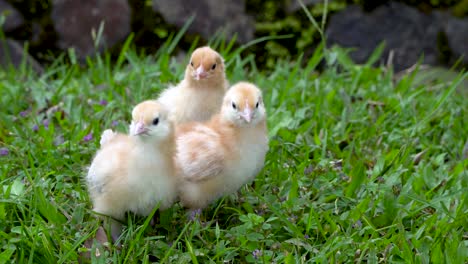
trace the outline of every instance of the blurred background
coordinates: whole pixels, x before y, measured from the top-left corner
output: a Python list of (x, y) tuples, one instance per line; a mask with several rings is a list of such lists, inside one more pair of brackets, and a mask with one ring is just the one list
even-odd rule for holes
[(278, 58), (295, 59), (301, 54), (307, 59), (325, 35), (327, 46), (338, 45), (350, 49), (350, 56), (357, 63), (365, 62), (380, 43), (385, 40), (385, 48), (378, 63), (390, 63), (396, 71), (407, 69), (420, 60), (425, 64), (450, 67), (463, 68), (468, 64), (468, 0), (404, 0), (400, 1), (368, 0), (338, 1), (303, 0), (304, 5), (320, 26), (324, 23), (324, 32), (312, 24), (310, 19), (297, 0), (238, 0), (234, 1), (200, 0), (64, 0), (47, 1), (26, 0), (0, 0), (0, 9), (2, 26), (0, 54), (0, 65), (19, 65), (24, 58), (38, 72), (65, 52), (84, 63), (87, 56), (93, 56), (98, 52), (108, 51), (116, 57), (127, 38), (132, 37), (132, 45), (141, 53), (148, 54), (156, 53), (159, 47), (183, 28), (193, 15), (194, 19), (181, 39), (176, 52), (182, 55), (194, 45), (200, 46), (217, 37), (233, 42), (235, 46), (245, 45), (259, 38), (265, 38), (254, 45), (250, 45), (244, 52), (254, 55), (258, 66), (263, 69), (273, 68)]

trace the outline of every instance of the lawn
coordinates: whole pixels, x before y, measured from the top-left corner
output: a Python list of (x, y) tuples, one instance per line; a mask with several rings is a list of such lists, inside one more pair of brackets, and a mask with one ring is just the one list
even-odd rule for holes
[[(379, 51), (367, 65), (352, 64), (342, 48), (318, 48), (310, 59), (292, 58), (288, 61), (279, 61), (273, 70), (257, 70), (252, 53), (247, 55), (221, 42), (211, 43), (226, 59), (228, 77), (231, 83), (247, 79), (262, 88), (268, 115), (270, 146), (264, 167), (253, 183), (242, 187), (237, 194), (225, 197), (204, 210), (199, 220), (193, 220), (179, 204), (161, 214), (160, 223), (153, 227), (148, 224), (150, 219), (128, 215), (127, 225), (119, 244), (94, 245), (90, 256), (97, 263), (243, 263), (247, 262), (268, 263), (347, 263), (351, 262), (468, 263), (468, 145), (463, 149), (468, 138), (468, 75), (441, 69), (416, 67), (409, 72), (395, 73), (385, 67), (372, 67)], [(130, 45), (124, 45), (120, 56), (113, 61), (106, 53), (79, 65), (71, 52), (60, 57), (39, 77), (25, 68), (0, 71), (0, 263), (75, 263), (86, 249), (82, 243), (94, 235), (100, 224), (93, 213), (83, 178), (98, 146), (100, 133), (107, 127), (126, 132), (132, 107), (140, 101), (156, 97), (168, 84), (181, 81), (186, 61), (173, 60), (177, 37), (153, 55), (137, 54)]]

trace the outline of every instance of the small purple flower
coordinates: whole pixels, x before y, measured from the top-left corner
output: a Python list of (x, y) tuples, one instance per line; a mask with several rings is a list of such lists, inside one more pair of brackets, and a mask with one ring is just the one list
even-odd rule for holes
[(309, 235), (307, 234), (305, 234), (304, 237), (305, 239), (309, 239)]
[(0, 156), (7, 156), (9, 154), (9, 150), (6, 148), (0, 148)]
[(289, 217), (288, 218), (289, 221), (295, 223), (296, 223), (296, 222), (298, 218), (297, 216), (293, 214), (294, 215), (292, 215)]
[(46, 120), (42, 120), (44, 121), (42, 122), (44, 126), (44, 128), (48, 129), (49, 127), (50, 121), (48, 119), (44, 119)]
[(359, 219), (352, 225), (354, 227), (352, 228), (360, 229), (362, 227), (362, 223)]
[(85, 136), (84, 136), (83, 140), (86, 142), (88, 142), (92, 140), (93, 138), (92, 132), (90, 132), (90, 133)]
[(99, 104), (103, 106), (106, 106), (108, 104), (107, 100), (103, 99), (99, 101)]
[(39, 130), (39, 128), (37, 124), (35, 124), (32, 128), (33, 131), (35, 132)]
[(22, 117), (26, 117), (29, 113), (29, 111), (27, 110), (23, 111), (22, 111), (18, 114)]
[(197, 209), (195, 210), (191, 210), (189, 215), (189, 219), (192, 221), (194, 221), (198, 220), (201, 214), (201, 209)]
[(256, 259), (257, 259), (262, 256), (262, 251), (258, 249), (255, 249), (252, 253), (253, 257)]
[(114, 127), (118, 125), (119, 121), (116, 120), (112, 121), (112, 122), (111, 126)]

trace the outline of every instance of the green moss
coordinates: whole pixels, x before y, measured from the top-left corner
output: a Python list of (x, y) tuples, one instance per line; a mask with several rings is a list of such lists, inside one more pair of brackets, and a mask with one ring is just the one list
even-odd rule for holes
[(468, 15), (468, 0), (463, 0), (461, 1), (452, 7), (452, 12), (455, 16), (462, 17)]
[[(255, 37), (274, 36), (290, 34), (294, 36), (290, 39), (274, 40), (259, 44), (254, 47), (250, 48), (248, 52), (253, 52), (257, 54), (256, 59), (260, 67), (274, 67), (276, 60), (288, 57), (294, 57), (305, 52), (306, 50), (311, 49), (321, 39), (318, 30), (314, 28), (302, 9), (290, 11), (289, 5), (294, 1), (262, 1), (252, 0), (247, 2), (247, 10), (250, 15), (254, 17), (256, 22), (255, 27), (256, 30)], [(309, 7), (309, 10), (316, 20), (321, 21), (324, 8), (323, 4), (317, 4)], [(346, 1), (334, 1), (328, 4), (328, 13), (336, 12), (346, 7)], [(257, 11), (262, 9), (262, 13)]]
[(312, 26), (310, 27), (305, 29), (301, 31), (301, 35), (299, 39), (297, 40), (296, 44), (296, 48), (299, 50), (303, 50), (312, 44), (311, 40), (318, 36), (318, 31), (314, 28)]

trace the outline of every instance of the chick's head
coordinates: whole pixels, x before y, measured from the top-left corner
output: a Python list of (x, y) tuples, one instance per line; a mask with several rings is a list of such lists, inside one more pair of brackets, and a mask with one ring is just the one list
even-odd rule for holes
[(224, 63), (223, 59), (220, 54), (215, 51), (209, 47), (199, 47), (193, 52), (189, 63), (186, 69), (186, 78), (190, 78), (191, 80), (200, 81), (216, 79), (224, 79), (225, 74), (224, 69)]
[(163, 105), (156, 101), (152, 100), (148, 100), (138, 104), (134, 108), (132, 112), (132, 121), (130, 127), (130, 136), (137, 136), (146, 139), (155, 138), (159, 139), (163, 139), (167, 137), (171, 134), (172, 130), (172, 125), (168, 119), (168, 111)]
[(240, 82), (231, 87), (227, 92), (224, 98), (223, 104), (221, 112), (223, 117), (237, 125), (244, 126), (255, 125), (261, 121), (265, 120), (266, 112), (263, 101), (261, 90), (251, 83), (244, 82)]

